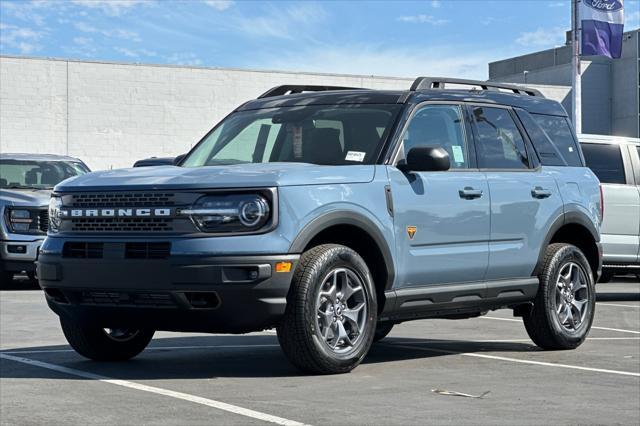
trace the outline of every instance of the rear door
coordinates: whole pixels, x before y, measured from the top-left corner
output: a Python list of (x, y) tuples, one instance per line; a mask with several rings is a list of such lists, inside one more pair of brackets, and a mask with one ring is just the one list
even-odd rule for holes
[(491, 218), (489, 252), (489, 264), (486, 280), (495, 280), (530, 277), (538, 261), (539, 251), (551, 223), (562, 213), (563, 203), (554, 178), (540, 166), (512, 109), (507, 107), (477, 105), (469, 107), (473, 121), (478, 165), (487, 178), (491, 203)]
[(640, 194), (635, 184), (635, 179), (631, 162), (631, 157), (626, 146), (615, 143), (586, 142), (581, 144), (587, 166), (596, 174), (602, 184), (604, 199), (604, 218), (601, 228), (601, 238), (604, 254), (603, 259), (605, 264), (623, 264), (636, 263), (638, 259), (639, 247), (638, 233), (640, 228)]

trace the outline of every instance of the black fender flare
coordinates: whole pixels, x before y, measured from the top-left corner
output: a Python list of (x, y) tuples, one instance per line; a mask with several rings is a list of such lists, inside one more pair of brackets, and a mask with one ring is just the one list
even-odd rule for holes
[(543, 262), (547, 246), (550, 244), (551, 240), (558, 230), (564, 226), (573, 224), (580, 225), (587, 229), (597, 244), (600, 240), (600, 233), (591, 219), (585, 213), (576, 211), (570, 211), (558, 216), (552, 223), (549, 229), (542, 245), (541, 245), (537, 263), (532, 275), (536, 276)]
[(392, 286), (395, 276), (394, 258), (390, 248), (379, 227), (370, 219), (363, 215), (353, 211), (347, 210), (334, 210), (312, 220), (301, 230), (291, 244), (289, 249), (289, 253), (294, 254), (302, 253), (306, 246), (311, 242), (314, 237), (327, 228), (337, 225), (350, 225), (361, 229), (368, 234), (376, 243), (382, 255), (387, 271), (387, 281), (385, 284), (385, 290), (390, 290)]

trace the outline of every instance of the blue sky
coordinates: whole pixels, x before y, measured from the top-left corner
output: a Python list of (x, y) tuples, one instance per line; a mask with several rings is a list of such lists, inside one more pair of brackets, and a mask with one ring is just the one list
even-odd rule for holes
[[(563, 44), (566, 30), (570, 28), (570, 2), (566, 0), (513, 0), (343, 1), (324, 1), (170, 0), (0, 0), (0, 54), (11, 55), (164, 64), (365, 74), (412, 77), (418, 75), (442, 75), (486, 79), (488, 62)], [(640, 25), (640, 0), (626, 0), (626, 31)]]

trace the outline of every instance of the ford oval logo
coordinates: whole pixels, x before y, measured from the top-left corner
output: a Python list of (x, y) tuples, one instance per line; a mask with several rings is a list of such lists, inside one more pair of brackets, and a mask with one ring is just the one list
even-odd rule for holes
[(606, 12), (612, 12), (620, 10), (623, 8), (623, 2), (620, 0), (583, 0), (587, 6), (599, 11)]

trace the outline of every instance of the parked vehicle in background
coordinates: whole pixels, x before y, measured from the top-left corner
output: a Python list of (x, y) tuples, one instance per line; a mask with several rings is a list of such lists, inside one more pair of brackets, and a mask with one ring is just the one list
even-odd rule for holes
[(169, 165), (173, 165), (175, 161), (176, 157), (150, 157), (150, 158), (139, 160), (134, 163), (132, 167), (147, 167), (154, 166)]
[(53, 187), (66, 179), (89, 172), (88, 168), (81, 160), (66, 156), (35, 154), (0, 154), (0, 280), (2, 284), (9, 283), (16, 273), (26, 272), (33, 280), (39, 249), (46, 235), (48, 224), (48, 205)]
[[(596, 175), (586, 167), (564, 107), (532, 89), (494, 83), (420, 77), (408, 91), (387, 91), (311, 86), (279, 86), (237, 108), (206, 135), (176, 167), (116, 170), (94, 173), (57, 185), (51, 199), (49, 232), (38, 265), (39, 280), (51, 309), (59, 315), (63, 332), (73, 349), (89, 359), (112, 361), (133, 358), (147, 346), (156, 330), (243, 333), (276, 327), (279, 341), (288, 360), (303, 371), (324, 374), (349, 372), (361, 362), (373, 342), (384, 338), (396, 323), (423, 318), (468, 319), (502, 307), (514, 310), (535, 343), (544, 349), (573, 349), (585, 341), (595, 314), (595, 283), (601, 268), (600, 245), (601, 195)], [(482, 88), (448, 90), (449, 84)]]
[(635, 274), (640, 278), (640, 139), (585, 134), (579, 136), (587, 166), (591, 168), (600, 180), (604, 198), (604, 218), (601, 229), (603, 252), (603, 272), (600, 282), (609, 282), (614, 274)]

